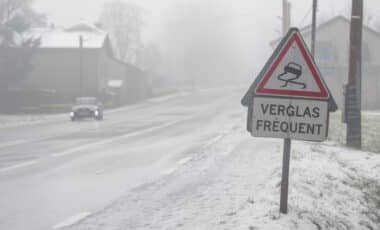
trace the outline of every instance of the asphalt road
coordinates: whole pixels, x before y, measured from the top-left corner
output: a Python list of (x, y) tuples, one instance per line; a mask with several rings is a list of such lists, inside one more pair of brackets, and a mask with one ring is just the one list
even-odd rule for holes
[(107, 206), (128, 190), (159, 178), (176, 161), (184, 157), (186, 152), (198, 143), (215, 135), (219, 125), (223, 124), (226, 116), (233, 116), (237, 111), (232, 109), (239, 105), (239, 92), (228, 90), (205, 90), (192, 93), (186, 93), (159, 99), (155, 99), (139, 104), (105, 112), (103, 121), (87, 120), (72, 123), (69, 118), (16, 127), (0, 129), (0, 229), (15, 230), (32, 230), (59, 229)]

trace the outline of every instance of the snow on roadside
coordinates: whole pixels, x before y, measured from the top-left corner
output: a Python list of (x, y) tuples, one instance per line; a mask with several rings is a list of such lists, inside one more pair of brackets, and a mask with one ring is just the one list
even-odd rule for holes
[(251, 220), (249, 229), (342, 229), (379, 229), (380, 223), (380, 178), (380, 155), (361, 152), (330, 145), (294, 142), (291, 163), (289, 198), (289, 215), (280, 215), (278, 211), (279, 207), (279, 197), (281, 168), (274, 169), (274, 178), (266, 184), (262, 192), (256, 194), (256, 201), (250, 208), (243, 211), (240, 216), (242, 221)]
[[(18, 114), (10, 115), (0, 114), (0, 128), (10, 128), (22, 126), (39, 124), (44, 123), (48, 123), (58, 121), (69, 121), (69, 113), (61, 113), (59, 114)], [(107, 109), (107, 113), (111, 113), (129, 110), (130, 109), (134, 109), (146, 106), (148, 106), (152, 103), (161, 103), (177, 97), (181, 97), (185, 96), (189, 94), (188, 92), (177, 92), (171, 94), (150, 98), (137, 104), (126, 105), (121, 107), (111, 109)]]
[(29, 125), (33, 125), (43, 123), (56, 121), (65, 119), (68, 120), (68, 115), (66, 114), (37, 114), (33, 115), (29, 114), (25, 114), (21, 115), (0, 115), (0, 128), (7, 128), (23, 126)]
[(289, 215), (279, 215), (279, 199), (282, 152), (282, 140), (252, 138), (239, 126), (234, 126), (229, 132), (215, 138), (180, 162), (178, 167), (169, 173), (163, 174), (160, 180), (146, 184), (127, 193), (108, 207), (70, 229), (106, 229), (110, 230), (137, 229), (264, 229), (272, 230), (281, 229), (340, 229), (380, 229), (380, 155), (347, 149), (332, 142), (321, 143), (293, 142), (290, 177), (289, 198)]

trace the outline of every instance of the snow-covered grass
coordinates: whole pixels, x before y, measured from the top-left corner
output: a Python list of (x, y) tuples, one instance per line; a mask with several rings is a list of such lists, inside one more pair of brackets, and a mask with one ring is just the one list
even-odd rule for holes
[[(363, 150), (368, 151), (380, 153), (380, 131), (379, 133), (380, 127), (380, 113), (375, 111), (364, 111), (362, 114), (362, 140)], [(345, 136), (346, 138), (346, 124), (342, 123), (342, 114), (340, 111), (335, 113), (331, 113), (330, 120), (329, 139), (344, 144), (346, 143)]]
[(252, 205), (251, 209), (247, 210), (245, 219), (250, 217), (256, 220), (252, 222), (250, 229), (340, 229), (344, 230), (353, 229), (379, 229), (380, 223), (380, 199), (379, 195), (380, 189), (380, 157), (376, 155), (342, 148), (343, 147), (317, 144), (294, 143), (292, 151), (289, 196), (289, 215), (282, 215), (278, 214), (279, 202), (279, 195), (281, 171), (278, 167), (274, 172), (274, 178), (265, 185), (262, 192), (256, 197), (257, 203)]
[(22, 126), (29, 125), (39, 124), (45, 122), (51, 122), (59, 120), (67, 119), (68, 121), (68, 115), (66, 114), (32, 114), (12, 115), (2, 115), (4, 114), (0, 115), (0, 128), (6, 128)]
[(380, 229), (380, 155), (348, 149), (335, 142), (315, 143), (294, 141), (292, 145), (289, 196), (289, 215), (279, 214), (279, 205), (282, 157), (282, 140), (253, 138), (244, 130), (244, 116), (231, 116), (231, 126), (220, 127), (220, 133), (204, 143), (200, 147), (187, 152), (184, 160), (176, 161), (175, 166), (162, 173), (161, 179), (148, 183), (129, 191), (122, 197), (106, 208), (93, 215), (79, 224), (70, 228), (75, 230), (94, 229), (120, 230), (125, 229), (205, 229), (244, 229), (252, 230), (256, 229), (281, 230), (305, 229), (372, 230)]

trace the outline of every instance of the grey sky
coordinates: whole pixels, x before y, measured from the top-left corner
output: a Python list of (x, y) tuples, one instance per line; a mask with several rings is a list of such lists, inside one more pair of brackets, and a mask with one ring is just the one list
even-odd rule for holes
[[(265, 27), (265, 36), (275, 36), (281, 25), (277, 16), (281, 16), (281, 0), (219, 0), (220, 4), (224, 5), (233, 9), (236, 14), (237, 20), (240, 21), (243, 27), (247, 25), (256, 25), (256, 27), (251, 27), (252, 31), (259, 27)], [(58, 25), (62, 25), (66, 26), (77, 23), (81, 19), (93, 22), (97, 20), (99, 14), (104, 3), (111, 0), (35, 0), (35, 7), (48, 16), (50, 22)], [(159, 33), (161, 23), (165, 21), (168, 10), (174, 6), (179, 2), (190, 2), (193, 0), (135, 0), (135, 2), (143, 7), (146, 11), (146, 33), (148, 37), (153, 37)], [(347, 14), (350, 9), (350, 4), (351, 0), (319, 0), (319, 16), (325, 18), (333, 16), (337, 14)], [(305, 17), (311, 8), (312, 0), (292, 0), (292, 24), (295, 26), (302, 26), (310, 22), (310, 12), (306, 18)], [(375, 16), (380, 15), (380, 4), (378, 0), (365, 0), (366, 9), (366, 14)]]
[[(237, 33), (239, 39), (236, 43), (237, 48), (241, 54), (242, 61), (248, 72), (257, 71), (266, 59), (271, 51), (268, 43), (279, 36), (281, 25), (280, 17), (281, 13), (282, 0), (135, 0), (133, 1), (145, 9), (145, 19), (146, 25), (144, 31), (144, 40), (149, 41), (153, 41), (159, 43), (162, 38), (163, 28), (178, 3), (185, 2), (200, 2), (204, 4), (208, 2), (212, 2), (224, 7), (233, 13), (236, 29), (232, 33)], [(35, 8), (48, 16), (49, 22), (58, 25), (68, 26), (76, 23), (81, 19), (91, 22), (95, 22), (99, 15), (103, 4), (109, 0), (35, 0)], [(350, 12), (351, 0), (319, 0), (319, 10), (318, 12), (319, 20), (325, 20), (337, 15), (349, 15)], [(292, 6), (292, 26), (302, 27), (310, 23), (311, 17), (310, 9), (311, 11), (312, 0), (291, 0)], [(365, 0), (365, 13), (366, 17), (365, 22), (368, 23), (369, 16), (372, 16), (372, 22), (379, 21), (380, 15), (380, 0)]]
[[(106, 2), (111, 0), (35, 0), (36, 8), (44, 12), (49, 15), (49, 18), (59, 24), (65, 24), (72, 23), (80, 18), (84, 18), (90, 20), (96, 20), (102, 6)], [(269, 10), (264, 12), (252, 10), (252, 12), (262, 15), (274, 16), (280, 13), (281, 0), (269, 0), (265, 1), (261, 0), (220, 0), (221, 4), (229, 5), (231, 7), (245, 11), (256, 8), (256, 9), (265, 8)], [(170, 7), (181, 1), (183, 2), (187, 1), (189, 2), (192, 0), (135, 0), (136, 3), (142, 6), (156, 16), (158, 16)], [(340, 13), (348, 10), (351, 0), (320, 0), (319, 5), (320, 13), (325, 14), (329, 14)], [(305, 12), (310, 9), (312, 0), (290, 0), (293, 4), (293, 16), (296, 22), (300, 20)], [(371, 14), (379, 13), (379, 4), (377, 0), (366, 0), (365, 3)]]

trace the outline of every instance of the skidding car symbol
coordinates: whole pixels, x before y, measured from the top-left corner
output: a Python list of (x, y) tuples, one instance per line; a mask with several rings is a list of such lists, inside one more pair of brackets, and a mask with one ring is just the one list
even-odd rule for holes
[(278, 76), (278, 80), (283, 81), (284, 81), (284, 85), (280, 86), (283, 87), (288, 87), (289, 82), (291, 84), (298, 85), (302, 87), (302, 89), (304, 89), (308, 86), (306, 84), (298, 81), (297, 80), (301, 77), (302, 73), (302, 66), (296, 63), (292, 62), (289, 62), (284, 68), (284, 72)]

